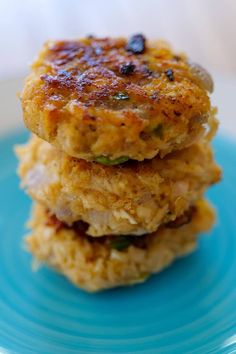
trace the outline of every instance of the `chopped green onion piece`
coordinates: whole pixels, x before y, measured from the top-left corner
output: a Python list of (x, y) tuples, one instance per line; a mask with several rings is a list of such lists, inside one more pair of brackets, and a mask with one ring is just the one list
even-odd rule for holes
[(113, 97), (114, 99), (119, 100), (127, 100), (129, 99), (129, 95), (127, 93), (120, 92), (116, 93)]
[(129, 247), (132, 243), (132, 241), (130, 237), (120, 236), (116, 236), (118, 237), (112, 236), (111, 239), (110, 244), (111, 248), (115, 249), (119, 251), (121, 251)]
[(157, 136), (161, 139), (162, 139), (164, 134), (163, 133), (163, 124), (161, 123), (159, 123), (156, 128), (154, 128), (153, 132), (154, 132), (156, 136)]
[(95, 162), (97, 162), (104, 165), (108, 165), (106, 166), (121, 164), (129, 160), (129, 157), (125, 156), (122, 156), (116, 159), (113, 159), (113, 160), (108, 157), (104, 156), (99, 156), (95, 158)]

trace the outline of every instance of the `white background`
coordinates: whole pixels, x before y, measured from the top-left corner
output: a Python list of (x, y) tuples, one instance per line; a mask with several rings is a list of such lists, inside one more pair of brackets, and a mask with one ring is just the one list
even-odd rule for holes
[(165, 38), (172, 42), (175, 48), (186, 51), (190, 56), (215, 72), (231, 75), (236, 75), (236, 0), (19, 0), (0, 0), (0, 47), (1, 53), (0, 78), (14, 76), (25, 72), (28, 64), (36, 54), (43, 42), (49, 38), (58, 38), (79, 37), (88, 34), (96, 34), (101, 36), (126, 35), (137, 32), (142, 32), (149, 37), (160, 37)]
[(95, 34), (99, 36), (128, 35), (139, 32), (144, 33), (147, 37), (158, 38), (164, 38), (170, 41), (175, 49), (187, 52), (190, 57), (204, 66), (212, 73), (216, 82), (215, 101), (219, 107), (219, 115), (222, 122), (222, 128), (230, 133), (236, 129), (236, 117), (234, 117), (234, 103), (236, 96), (236, 0), (81, 0), (0, 0), (0, 95), (1, 99), (0, 132), (21, 122), (21, 114), (18, 101), (16, 97), (16, 91), (22, 86), (21, 81), (14, 79), (23, 77), (28, 71), (28, 66), (46, 39), (73, 38), (83, 36), (87, 34)]

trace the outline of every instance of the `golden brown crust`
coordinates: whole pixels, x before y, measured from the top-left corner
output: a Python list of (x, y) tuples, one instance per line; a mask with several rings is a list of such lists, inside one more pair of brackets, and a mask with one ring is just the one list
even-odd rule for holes
[(35, 136), (29, 143), (17, 149), (18, 155), (20, 160), (19, 173), (22, 180), (22, 184), (33, 198), (44, 205), (61, 220), (69, 224), (81, 219), (89, 224), (88, 234), (95, 236), (127, 234), (141, 235), (155, 231), (160, 224), (175, 220), (175, 218), (181, 215), (197, 200), (201, 198), (206, 188), (220, 179), (220, 170), (214, 161), (211, 148), (208, 143), (203, 141), (181, 151), (173, 152), (162, 159), (158, 157), (142, 162), (131, 161), (119, 166), (105, 166), (70, 157), (61, 151)]
[(165, 227), (161, 227), (154, 233), (146, 236), (146, 242), (142, 246), (131, 244), (124, 249), (120, 250), (116, 249), (108, 243), (108, 238), (104, 238), (94, 239), (85, 237), (83, 233), (62, 227), (58, 230), (56, 226), (48, 224), (48, 214), (44, 208), (36, 203), (30, 224), (32, 230), (31, 235), (26, 238), (26, 243), (29, 250), (36, 258), (39, 262), (43, 262), (56, 269), (67, 277), (76, 285), (88, 291), (96, 291), (117, 286), (143, 282), (150, 274), (158, 272), (170, 264), (177, 258), (193, 251), (196, 246), (196, 242), (198, 233), (207, 231), (211, 228), (214, 221), (214, 212), (211, 206), (205, 201), (201, 200), (196, 203), (195, 210), (191, 222), (176, 229), (170, 229)]
[(127, 40), (123, 38), (114, 39), (108, 38), (101, 39), (93, 38), (86, 38), (82, 40), (50, 42), (46, 43), (38, 58), (32, 66), (32, 73), (27, 80), (22, 95), (22, 103), (26, 126), (42, 138), (59, 147), (72, 156), (92, 160), (101, 155), (108, 156), (113, 159), (123, 156), (139, 160), (146, 158), (152, 158), (159, 153), (163, 156), (170, 151), (188, 146), (202, 135), (204, 131), (203, 125), (208, 122), (211, 112), (209, 97), (200, 80), (196, 77), (184, 56), (177, 56), (165, 42), (147, 42), (143, 53), (135, 54), (127, 50)]

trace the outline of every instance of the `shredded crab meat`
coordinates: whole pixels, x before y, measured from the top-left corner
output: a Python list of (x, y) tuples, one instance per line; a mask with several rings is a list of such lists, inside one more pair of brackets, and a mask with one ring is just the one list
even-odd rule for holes
[(177, 181), (177, 182), (173, 184), (173, 192), (175, 196), (179, 196), (184, 195), (188, 192), (189, 188), (189, 183), (185, 181)]
[(47, 172), (46, 166), (42, 164), (37, 164), (31, 169), (29, 171), (26, 176), (24, 180), (24, 184), (30, 189), (38, 190), (39, 189), (51, 183), (51, 174), (50, 176)]

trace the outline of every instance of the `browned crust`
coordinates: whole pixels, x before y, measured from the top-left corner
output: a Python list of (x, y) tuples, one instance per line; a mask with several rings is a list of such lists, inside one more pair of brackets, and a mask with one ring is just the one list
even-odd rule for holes
[[(187, 135), (182, 139), (184, 146), (189, 145), (196, 136), (203, 131), (202, 124), (207, 122), (210, 109), (210, 101), (207, 93), (192, 74), (185, 56), (177, 56), (166, 43), (160, 41), (155, 43), (147, 42), (145, 50), (142, 54), (135, 54), (126, 50), (127, 40), (123, 38), (114, 39), (110, 38), (87, 38), (73, 41), (65, 41), (47, 42), (32, 67), (33, 71), (27, 80), (22, 95), (22, 103), (26, 126), (41, 137), (62, 148), (73, 156), (91, 159), (101, 154), (110, 155), (115, 158), (123, 155), (122, 150), (132, 158), (140, 160), (153, 157), (161, 150), (165, 153), (178, 148), (180, 136), (184, 131)], [(64, 130), (66, 125), (71, 126), (73, 133), (78, 131), (78, 140), (69, 137), (71, 146), (63, 146), (63, 137), (59, 142), (60, 128), (63, 124)], [(165, 125), (165, 131), (170, 135), (167, 137), (170, 148), (160, 141), (160, 137), (154, 137), (152, 131), (161, 123)], [(123, 65), (133, 64), (132, 73), (124, 74)], [(121, 92), (130, 98), (118, 100), (114, 98)], [(99, 138), (109, 141), (101, 148)], [(113, 146), (110, 142), (114, 134), (119, 135), (115, 140)], [(137, 143), (136, 151), (132, 151), (129, 145)], [(82, 141), (84, 136), (87, 141)], [(146, 151), (144, 145), (148, 145)]]
[(209, 144), (204, 141), (200, 142), (180, 151), (169, 154), (161, 160), (159, 157), (141, 162), (130, 161), (118, 166), (104, 166), (100, 164), (70, 157), (46, 142), (34, 136), (27, 145), (17, 148), (17, 153), (20, 159), (19, 174), (22, 180), (22, 185), (33, 198), (44, 205), (61, 220), (69, 224), (82, 219), (89, 224), (88, 234), (101, 237), (106, 234), (142, 234), (154, 231), (162, 223), (172, 221), (183, 213), (192, 204), (201, 197), (208, 186), (220, 180), (221, 170), (214, 161), (212, 149)]
[(212, 226), (214, 222), (214, 212), (211, 206), (205, 200), (197, 201), (196, 209), (191, 222), (176, 229), (169, 229), (162, 226), (155, 232), (146, 236), (145, 241), (141, 244), (133, 243), (124, 249), (113, 248), (110, 243), (113, 239), (106, 238), (96, 239), (89, 239), (79, 232), (75, 232), (71, 229), (63, 228), (57, 231), (57, 227), (47, 225), (47, 216), (44, 208), (40, 205), (36, 203), (30, 224), (32, 230), (31, 235), (26, 238), (27, 247), (39, 262), (44, 262), (56, 269), (67, 277), (76, 285), (90, 291), (94, 291), (117, 286), (131, 284), (144, 281), (151, 273), (159, 272), (177, 258), (192, 251), (196, 246), (197, 235), (201, 232), (208, 231)]

